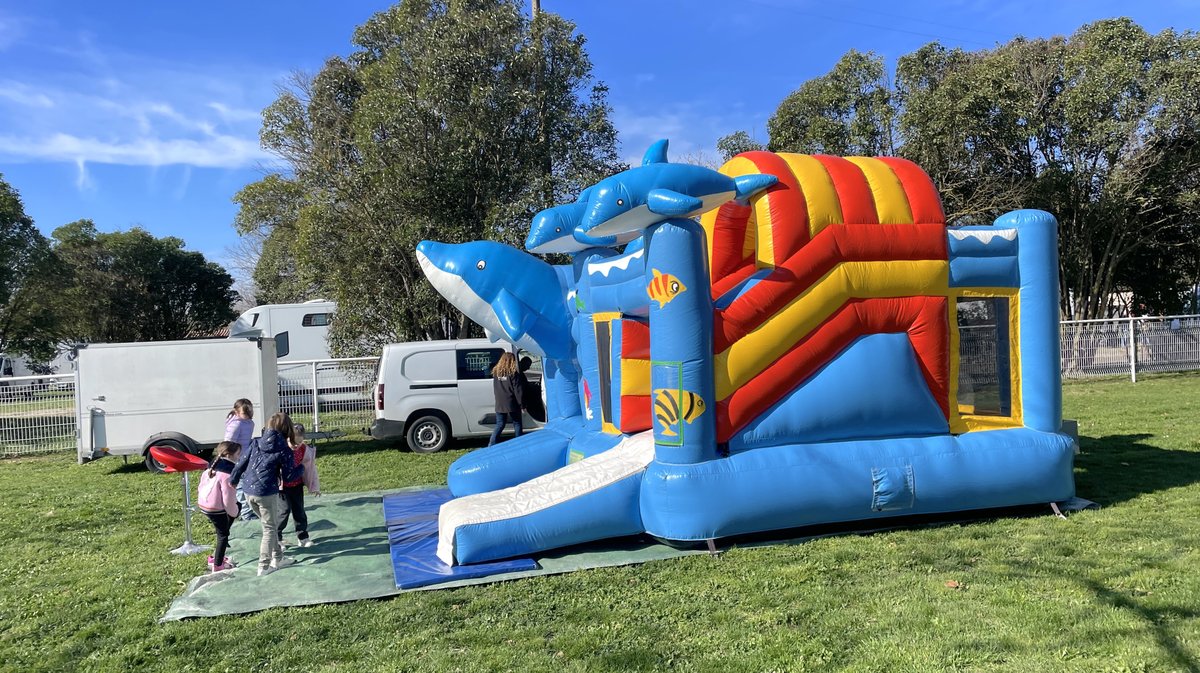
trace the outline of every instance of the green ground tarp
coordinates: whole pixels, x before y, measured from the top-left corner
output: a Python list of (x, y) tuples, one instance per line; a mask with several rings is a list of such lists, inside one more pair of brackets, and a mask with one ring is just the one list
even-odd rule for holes
[[(240, 566), (231, 572), (201, 575), (190, 582), (182, 595), (174, 601), (160, 621), (248, 613), (275, 607), (311, 605), (393, 596), (406, 592), (450, 588), (601, 567), (633, 564), (708, 552), (694, 549), (684, 550), (633, 538), (566, 548), (535, 557), (540, 569), (451, 582), (409, 590), (397, 589), (395, 583), (382, 505), (384, 494), (438, 487), (433, 486), (360, 493), (332, 494), (306, 500), (310, 532), (316, 544), (309, 548), (289, 548), (286, 553), (298, 563), (262, 578), (255, 576), (261, 527), (257, 521), (236, 523), (231, 532), (230, 557)], [(1045, 506), (953, 513), (937, 516), (911, 517), (871, 522), (877, 525), (865, 530), (863, 522), (849, 522), (789, 532), (806, 534), (785, 539), (747, 537), (736, 541), (739, 547), (798, 543), (827, 535), (862, 534), (901, 527), (932, 526), (996, 516), (1045, 515), (1049, 509)], [(1067, 513), (1098, 505), (1079, 497), (1058, 504)], [(196, 525), (208, 525), (201, 518)], [(197, 566), (204, 565), (198, 554)], [(725, 540), (724, 549), (734, 540)]]
[[(261, 527), (258, 521), (236, 522), (231, 532), (229, 557), (239, 566), (233, 571), (202, 575), (190, 581), (182, 596), (176, 599), (159, 621), (255, 612), (273, 607), (310, 605), (392, 596), (407, 592), (395, 586), (381, 497), (408, 489), (391, 491), (324, 495), (306, 500), (310, 533), (316, 544), (308, 548), (289, 547), (286, 553), (298, 563), (264, 577), (257, 577), (256, 570)], [(410, 591), (448, 588), (600, 567), (630, 564), (706, 552), (695, 550), (680, 550), (664, 545), (628, 539), (614, 545), (595, 544), (536, 557), (540, 569), (467, 580), (459, 580)], [(197, 566), (203, 566), (203, 559), (197, 554)], [(209, 525), (201, 517), (194, 524)], [(295, 540), (289, 529), (286, 538)]]

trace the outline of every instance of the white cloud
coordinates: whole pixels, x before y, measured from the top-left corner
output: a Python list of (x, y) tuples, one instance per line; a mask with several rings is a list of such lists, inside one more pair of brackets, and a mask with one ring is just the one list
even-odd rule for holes
[(226, 135), (216, 135), (206, 139), (144, 137), (113, 141), (61, 133), (37, 138), (0, 136), (0, 156), (10, 160), (45, 161), (87, 162), (144, 166), (161, 166), (175, 164), (213, 168), (246, 168), (273, 162), (273, 157), (259, 147), (257, 141)]
[(216, 111), (223, 121), (232, 122), (252, 121), (256, 122), (261, 119), (261, 114), (258, 110), (234, 108), (219, 102), (208, 102), (208, 107)]
[(0, 97), (20, 106), (36, 108), (50, 108), (55, 106), (54, 100), (42, 92), (18, 82), (6, 81), (0, 81)]
[(741, 106), (704, 101), (695, 101), (655, 107), (653, 111), (645, 111), (622, 105), (614, 105), (613, 122), (620, 135), (625, 162), (638, 165), (646, 148), (656, 140), (664, 138), (670, 140), (669, 155), (672, 159), (685, 156), (717, 155), (715, 148), (718, 138), (740, 129), (748, 128), (748, 118)]
[[(63, 162), (77, 166), (77, 188), (95, 189), (86, 164), (115, 164), (152, 167), (178, 165), (200, 168), (238, 169), (277, 165), (277, 161), (259, 147), (258, 133), (261, 120), (258, 111), (272, 100), (280, 73), (247, 66), (173, 63), (142, 54), (127, 53), (102, 43), (88, 33), (73, 33), (71, 37), (46, 44), (30, 44), (29, 49), (43, 56), (39, 64), (5, 72), (0, 82), (0, 160), (14, 162)], [(0, 12), (0, 41), (4, 36), (5, 16)], [(186, 180), (176, 193), (187, 191)]]
[(77, 169), (76, 188), (81, 192), (91, 192), (95, 191), (96, 186), (87, 169), (86, 162), (80, 158), (75, 161)]
[(21, 41), (26, 32), (27, 21), (20, 17), (14, 16), (8, 14), (0, 13), (0, 51), (6, 50)]

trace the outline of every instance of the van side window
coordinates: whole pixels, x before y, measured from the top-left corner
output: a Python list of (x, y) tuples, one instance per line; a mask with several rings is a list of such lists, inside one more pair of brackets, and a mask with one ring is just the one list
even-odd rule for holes
[(307, 327), (325, 326), (329, 325), (329, 313), (319, 313), (315, 314), (307, 314), (302, 317), (302, 326)]
[(261, 314), (256, 312), (252, 314), (251, 327), (255, 326), (259, 319), (260, 315)]
[(287, 331), (285, 331), (278, 334), (274, 337), (276, 344), (276, 354), (277, 358), (284, 358), (290, 353), (289, 335)]
[(470, 349), (457, 351), (457, 379), (462, 380), (471, 380), (486, 379), (491, 377), (491, 370), (495, 365), (504, 351), (500, 349)]

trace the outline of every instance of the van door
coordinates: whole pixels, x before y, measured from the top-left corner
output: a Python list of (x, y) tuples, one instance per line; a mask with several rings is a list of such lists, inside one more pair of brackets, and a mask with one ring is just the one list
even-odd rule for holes
[(491, 371), (504, 351), (504, 347), (490, 346), (478, 346), (474, 347), (460, 346), (456, 349), (456, 365), (458, 384), (459, 400), (470, 431), (474, 433), (490, 432), (492, 428), (491, 424), (484, 424), (483, 420), (490, 415), (493, 419), (495, 412), (495, 399), (492, 382)]

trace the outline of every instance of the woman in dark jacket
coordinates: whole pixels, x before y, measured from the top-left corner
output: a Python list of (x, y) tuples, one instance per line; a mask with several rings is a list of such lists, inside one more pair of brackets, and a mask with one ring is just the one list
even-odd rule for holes
[(511, 352), (504, 352), (492, 371), (495, 400), (496, 421), (488, 446), (494, 445), (510, 420), (514, 424), (516, 438), (522, 435), (522, 414), (526, 381), (525, 375), (519, 370), (517, 360)]

